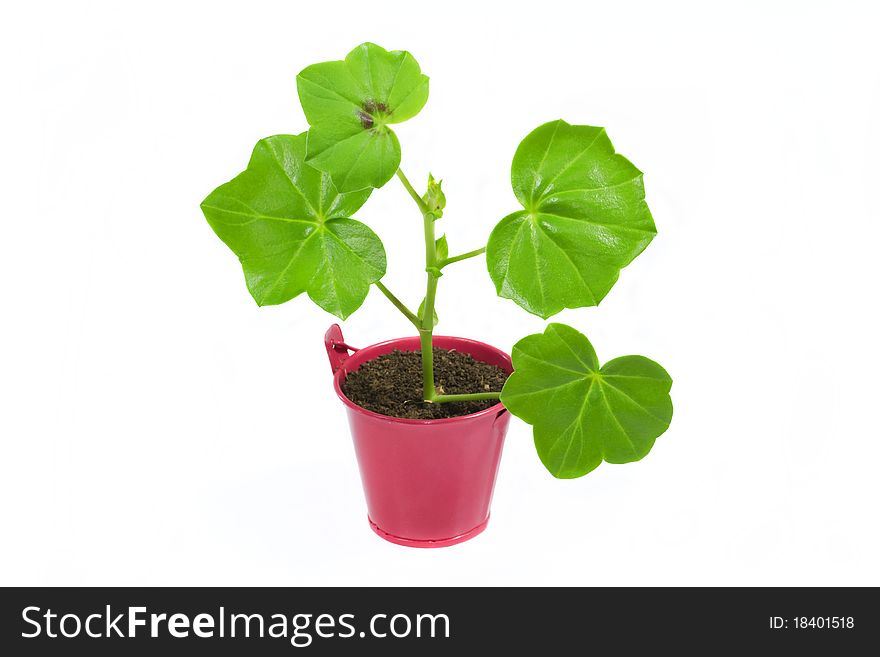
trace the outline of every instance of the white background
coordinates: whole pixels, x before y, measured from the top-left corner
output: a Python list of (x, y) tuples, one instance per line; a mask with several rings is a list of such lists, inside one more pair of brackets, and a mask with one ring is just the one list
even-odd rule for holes
[[(5, 9), (0, 32), (0, 169), (2, 238), (0, 584), (407, 585), (880, 584), (878, 377), (877, 181), (880, 176), (880, 16), (870, 3), (661, 3), (643, 2), (366, 3), (340, 2), (28, 3)], [(500, 217), (515, 209), (508, 169), (515, 146), (533, 127), (552, 119), (606, 126), (616, 147), (642, 169), (659, 235), (599, 307), (565, 312), (556, 317), (588, 334), (602, 359), (638, 352), (661, 361), (674, 377), (675, 420), (649, 456), (637, 464), (601, 467), (581, 480), (555, 481), (538, 462), (527, 425), (512, 421), (488, 530), (470, 543), (442, 550), (412, 550), (380, 541), (368, 528), (358, 473), (342, 407), (333, 392), (321, 335), (335, 320), (302, 297), (280, 307), (258, 309), (246, 291), (237, 260), (212, 233), (197, 207), (204, 196), (243, 168), (258, 138), (306, 129), (295, 91), (295, 74), (309, 63), (340, 58), (365, 39), (413, 53), (431, 79), (431, 99), (418, 117), (399, 127), (405, 171), (418, 182), (430, 171), (443, 179), (449, 203), (443, 223), (454, 253), (479, 247)], [(521, 336), (542, 331), (545, 323), (496, 295), (480, 258), (449, 268), (439, 291), (440, 332), (483, 339), (507, 350)], [(382, 237), (389, 255), (388, 286), (415, 306), (422, 292), (421, 223), (404, 190), (393, 180), (357, 215)], [(350, 343), (364, 345), (408, 333), (409, 326), (376, 290), (343, 328)]]

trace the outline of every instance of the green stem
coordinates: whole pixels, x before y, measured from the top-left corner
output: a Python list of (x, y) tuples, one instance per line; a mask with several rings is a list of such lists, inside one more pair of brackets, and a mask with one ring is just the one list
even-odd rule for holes
[(420, 319), (417, 315), (409, 310), (380, 280), (374, 283), (376, 286), (391, 302), (417, 329), (421, 329)]
[[(464, 394), (437, 394), (435, 385), (433, 369), (433, 346), (434, 310), (438, 281), (441, 274), (440, 269), (447, 264), (477, 256), (485, 252), (484, 248), (440, 261), (437, 256), (434, 223), (435, 219), (423, 200), (415, 190), (401, 169), (397, 169), (397, 176), (419, 208), (423, 217), (423, 229), (425, 245), (425, 267), (427, 274), (426, 292), (422, 315), (414, 322), (419, 329), (422, 366), (423, 392), (424, 401), (434, 403), (461, 401), (498, 400), (501, 393), (495, 392)], [(405, 307), (382, 286), (380, 288), (397, 307), (403, 311)]]
[(434, 219), (429, 213), (423, 216), (423, 228), (425, 244), (425, 262), (426, 270), (429, 274), (428, 285), (428, 290), (426, 296), (425, 311), (422, 318), (423, 322), (423, 327), (433, 327), (433, 299), (432, 302), (432, 308), (429, 312), (427, 305), (427, 298), (431, 291), (431, 279), (434, 278), (433, 282), (434, 292), (436, 292), (436, 284), (438, 276), (437, 271), (439, 271), (437, 259), (436, 248), (434, 225)]
[(433, 372), (433, 351), (432, 330), (428, 330), (420, 329), (419, 331), (422, 362), (423, 396), (425, 402), (433, 402), (437, 395), (436, 394)]
[(415, 190), (400, 167), (396, 173), (399, 179), (419, 208), (423, 218), (423, 227), (425, 246), (425, 265), (427, 273), (427, 282), (425, 299), (419, 327), (423, 382), (423, 397), (425, 401), (430, 402), (435, 401), (436, 393), (433, 371), (433, 321), (438, 275), (436, 247), (434, 235), (434, 218), (430, 213), (426, 204)]
[(398, 177), (410, 195), (419, 207), (421, 213), (424, 215), (428, 213), (428, 208), (424, 201), (415, 190), (401, 169), (399, 168), (396, 173)]
[(465, 401), (500, 400), (500, 392), (486, 392), (484, 393), (450, 394), (436, 395), (433, 400), (434, 403)]
[(427, 275), (426, 292), (419, 334), (422, 358), (423, 382), (423, 396), (425, 401), (433, 402), (437, 396), (435, 386), (433, 371), (433, 342), (432, 337), (434, 324), (433, 320), (438, 279), (436, 248), (433, 216), (426, 212), (423, 216), (423, 228), (425, 244), (425, 259)]
[(457, 256), (446, 258), (438, 263), (438, 268), (441, 269), (450, 264), (475, 257), (485, 253), (487, 247), (483, 247)]

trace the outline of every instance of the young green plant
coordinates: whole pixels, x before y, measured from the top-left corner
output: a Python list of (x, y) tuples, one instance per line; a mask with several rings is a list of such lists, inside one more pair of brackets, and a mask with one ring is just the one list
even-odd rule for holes
[[(571, 327), (551, 322), (543, 333), (525, 337), (512, 348), (514, 370), (501, 391), (449, 395), (437, 390), (433, 369), (433, 341), (438, 283), (446, 266), (483, 255), (497, 293), (545, 320), (564, 309), (598, 305), (618, 279), (621, 270), (646, 248), (657, 232), (645, 199), (642, 172), (615, 151), (604, 129), (557, 120), (543, 124), (527, 135), (516, 150), (511, 169), (512, 188), (521, 208), (503, 218), (492, 231), (485, 246), (450, 257), (446, 237), (435, 238), (435, 223), (443, 217), (446, 200), (440, 182), (429, 175), (426, 192), (420, 194), (400, 168), (401, 146), (392, 126), (415, 117), (428, 99), (428, 80), (411, 54), (365, 43), (352, 50), (345, 59), (310, 65), (297, 76), (297, 91), (309, 128), (306, 133), (269, 137), (257, 143), (246, 170), (211, 193), (201, 205), (210, 226), (240, 259), (250, 293), (259, 305), (281, 304), (305, 292), (317, 305), (344, 320), (360, 307), (373, 284), (420, 334), (423, 399), (426, 403), (499, 399), (513, 413), (533, 426), (535, 444), (541, 460), (555, 477), (581, 477), (603, 462), (620, 463), (642, 459), (672, 421), (671, 378), (659, 364), (640, 356), (628, 356), (600, 364), (588, 339)], [(426, 284), (424, 297), (416, 313), (385, 286), (386, 254), (380, 239), (370, 228), (352, 217), (373, 192), (396, 177), (415, 203), (423, 224)]]

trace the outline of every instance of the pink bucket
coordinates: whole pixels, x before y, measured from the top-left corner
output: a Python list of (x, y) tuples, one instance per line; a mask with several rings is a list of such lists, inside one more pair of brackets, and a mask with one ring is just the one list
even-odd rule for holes
[[(453, 418), (434, 420), (399, 419), (375, 413), (358, 406), (345, 397), (341, 385), (348, 373), (357, 370), (361, 364), (393, 350), (419, 351), (418, 336), (391, 340), (356, 350), (345, 343), (339, 325), (333, 325), (325, 334), (325, 343), (333, 372), (335, 391), (346, 407), (366, 499), (370, 526), (379, 536), (393, 543), (414, 547), (444, 547), (466, 541), (482, 532), (487, 525), (494, 486), (510, 415), (500, 403), (478, 413)], [(468, 353), (476, 359), (512, 372), (510, 356), (482, 342), (456, 337), (434, 336), (434, 346)]]

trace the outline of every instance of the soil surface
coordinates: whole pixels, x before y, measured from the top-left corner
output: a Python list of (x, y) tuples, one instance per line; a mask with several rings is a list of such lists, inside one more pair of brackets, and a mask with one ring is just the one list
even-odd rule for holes
[[(438, 419), (471, 414), (488, 408), (499, 402), (492, 400), (431, 404), (423, 402), (421, 358), (420, 352), (406, 352), (395, 350), (388, 354), (380, 356), (361, 365), (359, 369), (348, 374), (342, 385), (343, 393), (354, 403), (368, 410), (393, 417), (416, 419)], [(509, 375), (499, 367), (475, 360), (472, 356), (458, 351), (434, 348), (434, 371), (435, 385), (439, 394), (455, 394), (500, 391)]]

